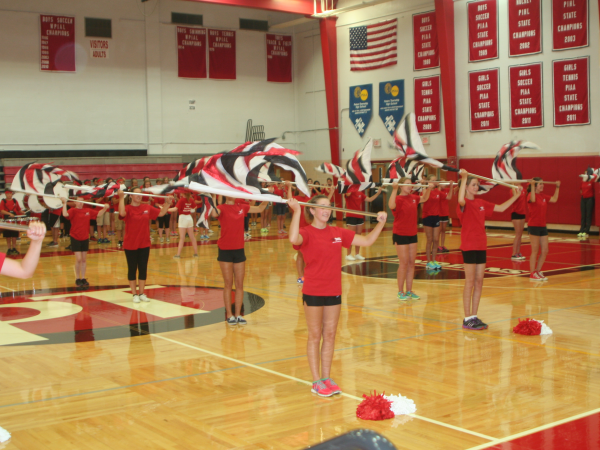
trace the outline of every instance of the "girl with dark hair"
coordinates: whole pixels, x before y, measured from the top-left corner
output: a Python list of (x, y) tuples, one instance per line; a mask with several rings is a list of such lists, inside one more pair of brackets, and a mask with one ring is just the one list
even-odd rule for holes
[[(530, 213), (528, 224), (528, 230), (530, 238), (531, 249), (530, 264), (530, 281), (548, 281), (541, 271), (548, 253), (548, 233), (546, 223), (547, 205), (550, 203), (556, 203), (558, 199), (559, 193), (560, 181), (557, 181), (555, 191), (552, 197), (543, 193), (544, 185), (542, 179), (538, 177), (534, 177), (530, 182), (527, 199)], [(540, 253), (538, 259), (538, 251)]]
[[(135, 304), (141, 301), (148, 302), (149, 300), (144, 293), (147, 275), (147, 267), (151, 245), (149, 226), (151, 220), (154, 220), (165, 215), (170, 205), (170, 199), (167, 199), (160, 210), (142, 202), (142, 196), (134, 194), (141, 193), (141, 188), (135, 188), (129, 196), (131, 200), (131, 204), (125, 206), (124, 195), (123, 191), (118, 190), (119, 202), (119, 213), (125, 222), (125, 235), (123, 245), (125, 251), (128, 267), (128, 278), (133, 297), (132, 299)], [(137, 286), (136, 285), (136, 275), (139, 271)]]
[(462, 325), (463, 329), (478, 330), (488, 329), (488, 325), (482, 322), (477, 316), (481, 296), (486, 264), (487, 237), (485, 230), (485, 219), (491, 217), (494, 212), (502, 212), (508, 209), (517, 199), (521, 190), (521, 186), (513, 188), (513, 195), (510, 199), (499, 205), (494, 204), (480, 198), (477, 194), (479, 190), (479, 180), (471, 175), (465, 170), (461, 168), (460, 173), (461, 177), (457, 209), (458, 217), (462, 224), (461, 235), (461, 249), (464, 263), (465, 283), (463, 294), (463, 304), (465, 317)]
[(309, 200), (315, 207), (305, 207), (306, 220), (311, 224), (300, 229), (300, 217), (303, 210), (295, 199), (290, 199), (287, 204), (294, 213), (290, 226), (289, 239), (294, 248), (302, 252), (306, 264), (305, 271), (305, 281), (303, 287), (303, 303), (308, 332), (307, 355), (313, 382), (311, 392), (323, 397), (328, 397), (342, 392), (340, 388), (330, 377), (338, 321), (340, 315), (342, 286), (341, 279), (342, 247), (349, 248), (353, 246), (370, 246), (375, 242), (386, 222), (387, 216), (385, 212), (378, 213), (378, 222), (374, 229), (366, 236), (361, 236), (348, 229), (328, 226), (327, 222), (332, 211), (318, 206), (329, 206), (331, 201), (324, 195), (320, 195)]

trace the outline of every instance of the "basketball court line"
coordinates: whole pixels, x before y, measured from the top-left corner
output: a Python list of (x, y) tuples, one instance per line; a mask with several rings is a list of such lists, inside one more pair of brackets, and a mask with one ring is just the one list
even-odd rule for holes
[(0, 284), (0, 288), (12, 291), (12, 292), (16, 292), (17, 291), (8, 287), (2, 286)]
[(496, 439), (495, 441), (479, 445), (479, 446), (472, 447), (466, 450), (479, 450), (486, 449), (498, 444), (504, 443), (510, 441), (541, 431), (576, 420), (583, 418), (596, 413), (600, 412), (600, 408), (595, 409), (557, 421), (544, 425), (500, 439)]
[[(195, 346), (177, 341), (173, 339), (151, 333), (150, 335), (179, 345), (217, 357), (228, 360), (235, 363), (259, 370), (294, 381), (295, 381), (308, 386), (312, 386), (311, 382), (297, 378), (292, 376), (243, 361), (223, 355)], [(496, 440), (496, 438), (466, 429), (458, 427), (414, 414), (410, 414), (409, 416), (434, 424), (478, 437), (489, 440)], [(363, 399), (359, 397), (343, 392), (339, 395), (361, 402)]]

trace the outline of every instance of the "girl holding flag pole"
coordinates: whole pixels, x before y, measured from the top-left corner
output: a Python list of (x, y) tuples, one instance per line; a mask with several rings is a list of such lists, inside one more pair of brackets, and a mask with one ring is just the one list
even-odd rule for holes
[(340, 388), (330, 377), (335, 342), (335, 338), (341, 307), (341, 277), (342, 247), (349, 248), (353, 246), (370, 246), (375, 242), (386, 222), (387, 216), (385, 212), (378, 213), (376, 227), (366, 236), (359, 235), (348, 229), (328, 226), (327, 222), (332, 213), (330, 209), (319, 208), (319, 205), (328, 206), (330, 202), (326, 195), (319, 195), (308, 201), (316, 207), (307, 206), (305, 210), (306, 218), (310, 225), (300, 229), (302, 210), (296, 199), (288, 199), (288, 205), (293, 212), (288, 238), (295, 248), (303, 253), (305, 264), (305, 281), (303, 287), (303, 302), (308, 331), (307, 352), (309, 366), (313, 380), (312, 392), (323, 397), (328, 397), (341, 392)]
[(479, 189), (479, 181), (465, 170), (460, 170), (461, 177), (457, 208), (457, 216), (462, 223), (460, 248), (463, 256), (465, 276), (465, 284), (463, 294), (463, 304), (465, 317), (462, 325), (463, 329), (476, 330), (488, 329), (488, 325), (482, 322), (477, 316), (478, 309), (481, 295), (486, 264), (486, 258), (487, 238), (485, 230), (485, 219), (491, 217), (494, 212), (502, 212), (509, 208), (519, 196), (522, 187), (513, 187), (513, 196), (502, 204), (498, 205), (486, 201), (477, 196)]
[[(412, 193), (413, 186), (407, 185), (411, 181), (405, 177), (399, 180), (401, 184), (406, 184), (400, 187), (400, 193), (398, 196), (398, 181), (393, 181), (391, 194), (389, 200), (388, 205), (394, 216), (393, 231), (393, 241), (398, 256), (399, 264), (397, 273), (398, 287), (397, 299), (401, 300), (418, 299), (421, 298), (411, 290), (413, 282), (418, 239), (417, 238), (417, 209), (419, 204), (427, 201), (430, 195), (432, 186), (431, 185), (427, 188), (422, 196)], [(406, 290), (403, 289), (406, 284)]]

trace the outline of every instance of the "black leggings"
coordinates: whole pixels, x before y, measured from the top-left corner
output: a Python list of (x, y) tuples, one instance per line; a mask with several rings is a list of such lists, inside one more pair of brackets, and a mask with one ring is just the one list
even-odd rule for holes
[(139, 271), (138, 279), (146, 281), (147, 277), (147, 268), (149, 257), (150, 247), (146, 247), (135, 250), (125, 250), (125, 253), (128, 265), (128, 281), (136, 281), (136, 272)]
[(169, 214), (165, 214), (164, 216), (160, 217), (158, 217), (158, 228), (163, 229), (167, 229), (169, 228), (171, 215)]

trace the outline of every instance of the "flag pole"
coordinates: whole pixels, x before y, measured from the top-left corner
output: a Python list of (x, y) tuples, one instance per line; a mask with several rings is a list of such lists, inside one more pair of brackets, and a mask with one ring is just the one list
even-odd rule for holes
[(515, 186), (513, 186), (507, 183), (497, 180), (482, 176), (471, 173), (468, 173), (468, 175), (476, 178), (488, 181), (507, 187), (511, 189), (515, 188)]
[[(372, 213), (368, 212), (349, 209), (342, 208), (333, 206), (324, 205), (320, 205), (312, 203), (302, 202), (298, 202), (299, 205), (312, 208), (320, 208), (343, 212), (351, 213), (361, 215), (372, 217), (378, 217), (378, 213)], [(286, 203), (288, 200), (282, 199), (281, 203)]]
[[(61, 199), (65, 197), (62, 197), (57, 195), (53, 195), (40, 193), (17, 189), (11, 187), (10, 190), (14, 192), (18, 192), (30, 195), (42, 197), (57, 198)], [(97, 207), (103, 207), (103, 205), (89, 202), (82, 201), (74, 199), (67, 198), (66, 200), (69, 201), (76, 201), (85, 204)], [(58, 209), (60, 208), (55, 208)]]
[[(527, 184), (528, 184), (532, 181), (528, 180), (503, 180), (507, 183)], [(536, 180), (532, 180), (537, 184), (542, 183), (550, 185), (555, 185), (558, 183), (556, 182), (546, 181), (542, 180), (540, 181)], [(497, 181), (499, 180), (495, 180), (493, 181)]]
[[(91, 188), (87, 187), (82, 189), (80, 186), (70, 185), (64, 185), (64, 187), (69, 189), (72, 190), (79, 190), (85, 192), (89, 194), (93, 194), (94, 190)], [(163, 198), (167, 198), (167, 196), (155, 195), (156, 194), (139, 193), (129, 192), (123, 191), (125, 196), (126, 195), (139, 195), (149, 197)]]
[(26, 231), (29, 229), (29, 225), (20, 225), (11, 223), (3, 222), (5, 221), (0, 221), (0, 229), (3, 229), (15, 231)]
[[(420, 187), (424, 187), (426, 188), (430, 186), (428, 185), (416, 184), (404, 183), (400, 183), (396, 185), (399, 186), (410, 186), (418, 188)], [(381, 186), (392, 186), (395, 184), (391, 183), (382, 183)]]

